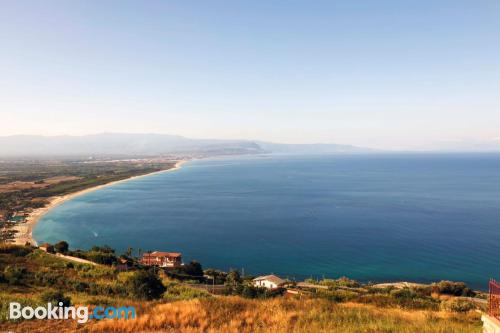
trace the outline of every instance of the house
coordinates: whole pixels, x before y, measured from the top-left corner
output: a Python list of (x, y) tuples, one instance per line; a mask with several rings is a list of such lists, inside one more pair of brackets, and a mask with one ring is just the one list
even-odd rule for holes
[(44, 243), (39, 246), (39, 249), (48, 253), (53, 253), (55, 252), (54, 249), (53, 245), (52, 245), (48, 243)]
[(175, 252), (167, 252), (153, 251), (155, 252), (145, 253), (141, 260), (142, 265), (153, 266), (164, 267), (169, 268), (180, 267), (182, 264), (182, 257), (181, 253)]
[(269, 289), (275, 289), (281, 287), (286, 281), (275, 275), (268, 275), (266, 276), (260, 276), (254, 279), (253, 278), (253, 282), (254, 286), (259, 287), (263, 287)]

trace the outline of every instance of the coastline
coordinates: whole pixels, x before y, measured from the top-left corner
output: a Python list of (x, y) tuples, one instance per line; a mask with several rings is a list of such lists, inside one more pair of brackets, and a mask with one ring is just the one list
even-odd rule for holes
[(178, 160), (172, 168), (135, 176), (103, 184), (64, 195), (60, 196), (51, 197), (48, 204), (43, 207), (35, 209), (28, 215), (25, 222), (17, 225), (12, 229), (17, 230), (13, 244), (19, 245), (23, 245), (27, 243), (37, 246), (37, 242), (32, 235), (34, 228), (40, 219), (52, 209), (63, 203), (76, 197), (97, 190), (120, 183), (143, 177), (161, 173), (174, 171), (179, 169), (189, 160)]

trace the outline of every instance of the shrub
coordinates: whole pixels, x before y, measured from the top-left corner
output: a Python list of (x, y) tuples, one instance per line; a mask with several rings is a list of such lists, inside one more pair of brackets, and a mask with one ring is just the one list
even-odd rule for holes
[(138, 271), (126, 281), (126, 286), (130, 295), (138, 299), (149, 300), (159, 298), (165, 291), (165, 287), (162, 283), (158, 276), (154, 272), (150, 271)]
[(336, 302), (342, 302), (349, 301), (355, 299), (358, 295), (358, 293), (352, 291), (346, 290), (318, 290), (317, 292), (317, 296), (323, 298)]
[(27, 272), (25, 268), (14, 266), (8, 265), (4, 270), (4, 275), (3, 273), (4, 278), (9, 284), (14, 285), (20, 285)]
[(210, 293), (204, 290), (189, 287), (185, 285), (176, 283), (177, 282), (167, 283), (166, 291), (163, 295), (163, 298), (170, 300), (186, 300), (196, 298), (206, 298), (211, 296)]
[(35, 283), (42, 286), (52, 286), (64, 284), (64, 277), (60, 275), (60, 274), (56, 272), (48, 271), (42, 270), (44, 271), (39, 271), (35, 273)]
[(404, 289), (400, 289), (392, 290), (390, 293), (391, 296), (397, 299), (413, 299), (417, 297), (417, 293), (412, 289), (408, 288), (402, 288)]
[(69, 244), (65, 241), (61, 241), (57, 243), (54, 246), (55, 251), (59, 253), (67, 253), (69, 248)]
[(115, 275), (115, 270), (111, 268), (107, 267), (99, 266), (95, 266), (84, 264), (86, 265), (80, 265), (76, 268), (78, 268), (78, 275), (84, 278), (101, 278), (114, 277)]
[(47, 303), (51, 303), (55, 306), (59, 306), (59, 303), (62, 302), (64, 307), (67, 307), (71, 305), (71, 301), (70, 297), (66, 297), (62, 292), (58, 291), (47, 291), (43, 293), (42, 293), (40, 297), (41, 301)]
[(117, 260), (116, 256), (112, 253), (105, 252), (101, 252), (89, 251), (85, 256), (85, 258), (96, 263), (106, 265), (110, 265), (114, 264), (118, 261)]
[(90, 251), (95, 252), (99, 252), (103, 253), (114, 254), (115, 252), (115, 250), (109, 246), (107, 245), (103, 245), (105, 246), (93, 246)]
[(74, 281), (72, 282), (73, 286), (73, 289), (78, 292), (84, 292), (88, 290), (89, 288), (89, 284), (84, 282), (78, 281)]
[(442, 281), (438, 283), (433, 285), (433, 291), (442, 294), (450, 295), (455, 296), (462, 296), (471, 297), (475, 296), (475, 292), (469, 288), (468, 288), (466, 284), (462, 282)]
[(27, 246), (7, 245), (5, 246), (0, 246), (0, 253), (11, 254), (18, 257), (22, 257), (27, 255), (31, 253), (33, 250), (31, 247)]
[(328, 286), (333, 288), (338, 287), (343, 287), (356, 288), (360, 287), (360, 283), (354, 280), (350, 279), (346, 277), (342, 277), (338, 279), (324, 279), (318, 282), (321, 286), (322, 285)]
[(472, 310), (476, 307), (474, 303), (468, 300), (458, 299), (450, 299), (452, 300), (443, 301), (441, 304), (441, 308), (448, 311), (463, 313)]
[(208, 276), (210, 280), (214, 280), (215, 284), (224, 284), (226, 280), (226, 277), (227, 273), (214, 269), (210, 268), (204, 271), (204, 275), (206, 275)]
[(202, 267), (200, 263), (196, 261), (191, 261), (191, 262), (183, 267), (183, 270), (185, 274), (195, 277), (203, 277), (203, 271)]
[(375, 305), (379, 307), (399, 307), (407, 309), (418, 309), (437, 310), (439, 307), (439, 302), (431, 298), (417, 298), (419, 297), (409, 298), (412, 293), (402, 292), (396, 297), (393, 295), (371, 294), (362, 295), (357, 298), (358, 302), (367, 304), (371, 304)]

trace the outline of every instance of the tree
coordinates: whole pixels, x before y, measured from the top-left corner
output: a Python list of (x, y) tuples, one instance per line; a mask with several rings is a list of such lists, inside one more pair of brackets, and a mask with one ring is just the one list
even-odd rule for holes
[(55, 251), (59, 253), (67, 253), (69, 248), (69, 244), (65, 241), (60, 241), (54, 245)]
[(15, 236), (18, 231), (14, 229), (13, 228), (15, 224), (16, 223), (5, 221), (0, 221), (0, 243), (8, 243), (13, 242)]
[(152, 271), (138, 271), (131, 277), (127, 280), (126, 285), (127, 289), (132, 296), (138, 299), (145, 300), (157, 299), (164, 293), (166, 289), (157, 275)]
[(203, 271), (202, 267), (200, 263), (196, 261), (191, 261), (190, 263), (184, 266), (184, 272), (188, 275), (195, 277), (203, 277)]
[(239, 271), (237, 270), (232, 269), (227, 275), (226, 280), (226, 284), (233, 286), (235, 286), (241, 283), (241, 277)]
[(215, 284), (222, 284), (225, 282), (227, 273), (211, 268), (209, 268), (204, 271), (204, 275), (208, 276), (213, 280), (212, 283)]
[(103, 245), (105, 246), (93, 246), (90, 251), (97, 252), (99, 252), (113, 254), (115, 253), (115, 250), (109, 246), (107, 245)]

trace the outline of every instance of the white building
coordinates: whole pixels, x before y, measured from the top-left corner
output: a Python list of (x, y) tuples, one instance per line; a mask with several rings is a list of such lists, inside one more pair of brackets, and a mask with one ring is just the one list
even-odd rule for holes
[(253, 282), (254, 286), (258, 287), (262, 287), (270, 289), (275, 289), (283, 285), (286, 281), (275, 275), (268, 275), (266, 276), (260, 276), (254, 279), (253, 278)]

